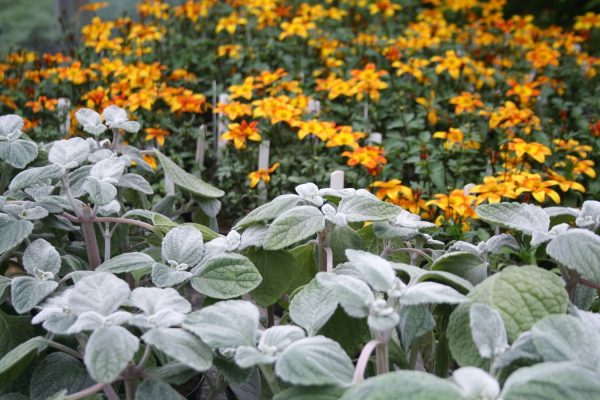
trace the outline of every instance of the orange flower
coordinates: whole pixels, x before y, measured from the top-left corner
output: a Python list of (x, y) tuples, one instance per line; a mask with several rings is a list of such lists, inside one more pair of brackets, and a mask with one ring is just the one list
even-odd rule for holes
[(469, 92), (464, 91), (459, 95), (454, 97), (450, 100), (450, 104), (456, 105), (455, 111), (456, 115), (460, 115), (464, 112), (474, 113), (476, 108), (480, 108), (484, 106), (483, 102), (480, 99), (480, 94), (473, 94)]
[(108, 2), (102, 1), (104, 2), (99, 2), (87, 4), (84, 5), (79, 8), (79, 11), (84, 11), (93, 12), (98, 11), (98, 10), (109, 6)]
[(270, 184), (270, 175), (280, 166), (280, 162), (275, 162), (270, 168), (266, 169), (261, 169), (252, 172), (247, 175), (250, 180), (249, 186), (252, 188), (256, 187), (260, 181), (264, 182), (266, 184)]
[(163, 146), (165, 141), (165, 137), (170, 135), (170, 131), (160, 128), (145, 128), (146, 135), (145, 139), (146, 141), (150, 141), (154, 139), (156, 139), (156, 141), (159, 146)]
[(37, 113), (45, 110), (50, 111), (55, 111), (56, 107), (58, 103), (58, 99), (52, 99), (45, 96), (40, 96), (35, 100), (26, 102), (24, 106), (31, 108), (33, 113)]
[(262, 138), (258, 131), (257, 126), (258, 122), (254, 121), (249, 123), (244, 119), (240, 124), (236, 123), (228, 125), (229, 131), (225, 132), (221, 137), (222, 140), (230, 141), (231, 140), (233, 141), (236, 149), (243, 149), (246, 145), (246, 140), (250, 140), (258, 142), (262, 140)]
[(252, 109), (250, 105), (242, 103), (236, 101), (229, 103), (218, 103), (217, 107), (214, 112), (223, 113), (228, 119), (233, 120), (243, 116), (252, 116)]
[(143, 160), (154, 170), (156, 170), (158, 166), (156, 160), (153, 156), (145, 154), (143, 156)]
[(383, 148), (379, 146), (367, 146), (363, 147), (358, 147), (351, 151), (344, 151), (341, 155), (349, 158), (347, 162), (348, 166), (362, 165), (367, 168), (370, 174), (374, 176), (380, 172), (381, 167), (387, 163), (387, 159), (383, 156), (384, 152)]
[(101, 109), (105, 108), (108, 104), (109, 100), (108, 95), (108, 91), (104, 87), (101, 86), (89, 91), (83, 95), (81, 99), (86, 102), (86, 107), (93, 109)]
[(351, 74), (356, 83), (356, 91), (357, 89), (356, 98), (361, 101), (366, 93), (373, 101), (378, 101), (380, 97), (379, 91), (388, 88), (388, 84), (382, 81), (380, 77), (387, 75), (387, 71), (383, 70), (377, 71), (374, 63), (368, 63), (363, 70), (352, 70)]
[(538, 69), (542, 69), (550, 65), (557, 67), (559, 66), (559, 62), (560, 52), (552, 48), (546, 43), (542, 42), (537, 44), (534, 49), (526, 53), (526, 59), (531, 62), (534, 68)]

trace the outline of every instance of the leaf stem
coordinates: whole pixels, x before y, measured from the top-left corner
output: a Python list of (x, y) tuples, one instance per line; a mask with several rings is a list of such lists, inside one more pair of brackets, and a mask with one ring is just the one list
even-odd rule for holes
[(48, 339), (46, 343), (49, 346), (62, 351), (75, 357), (81, 359), (83, 359), (83, 355), (79, 352), (70, 348), (69, 347), (62, 344)]
[(371, 355), (373, 351), (378, 345), (382, 343), (381, 340), (373, 339), (366, 344), (363, 348), (361, 352), (356, 365), (353, 380), (354, 385), (363, 381), (366, 368)]
[(259, 368), (263, 376), (267, 382), (270, 388), (273, 395), (275, 395), (281, 391), (276, 377), (273, 371), (272, 365), (268, 364), (260, 364)]
[(98, 392), (98, 391), (102, 390), (110, 384), (102, 383), (98, 383), (96, 384), (91, 386), (78, 392), (72, 394), (65, 397), (65, 400), (76, 400), (84, 398)]
[(82, 209), (82, 214), (80, 220), (85, 243), (88, 255), (89, 264), (92, 270), (95, 270), (101, 263), (101, 261), (95, 229), (90, 207), (88, 205)]

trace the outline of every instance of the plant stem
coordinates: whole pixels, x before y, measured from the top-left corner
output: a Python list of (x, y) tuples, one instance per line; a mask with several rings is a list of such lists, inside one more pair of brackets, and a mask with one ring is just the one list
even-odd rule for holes
[(111, 385), (106, 385), (103, 390), (108, 399), (109, 400), (119, 400), (119, 396)]
[(323, 272), (327, 272), (333, 270), (332, 261), (332, 256), (327, 251), (331, 252), (329, 245), (329, 240), (327, 230), (322, 230), (324, 231), (318, 233), (317, 238), (318, 249), (319, 259), (319, 271)]
[(373, 339), (366, 344), (363, 348), (361, 352), (356, 365), (353, 380), (354, 385), (363, 381), (366, 368), (371, 355), (373, 351), (376, 347), (382, 343), (382, 342), (376, 339)]
[(75, 357), (81, 359), (83, 359), (83, 355), (81, 353), (74, 350), (62, 344), (55, 342), (51, 340), (47, 340), (46, 344), (49, 346), (62, 351)]
[(389, 372), (389, 360), (388, 341), (380, 341), (379, 345), (376, 348), (376, 367), (377, 375), (385, 374), (385, 373)]
[(87, 206), (82, 209), (82, 214), (80, 220), (81, 222), (82, 232), (86, 246), (88, 257), (89, 264), (92, 270), (94, 270), (101, 264), (101, 260), (95, 231), (94, 224), (91, 214), (91, 210), (89, 206)]
[(94, 385), (80, 391), (72, 394), (65, 397), (65, 400), (76, 400), (84, 398), (98, 392), (99, 391), (105, 388), (108, 384), (102, 383), (98, 383)]
[(273, 395), (275, 395), (281, 391), (276, 377), (273, 371), (272, 365), (266, 364), (260, 364), (259, 368), (270, 388)]
[(142, 357), (137, 365), (136, 365), (135, 369), (138, 370), (142, 370), (145, 364), (149, 358), (152, 352), (152, 346), (148, 344), (147, 344), (143, 353)]
[[(421, 250), (416, 248), (400, 248), (390, 251), (395, 253), (400, 252), (410, 253), (411, 255), (412, 256), (420, 256), (427, 259), (428, 261), (432, 261), (432, 258), (428, 254)], [(411, 261), (415, 261), (417, 260), (413, 260), (411, 256)]]
[(600, 284), (596, 283), (580, 277), (579, 279), (579, 283), (585, 286), (596, 289), (596, 290), (600, 290)]
[(81, 218), (82, 214), (82, 212), (80, 208), (77, 204), (75, 200), (75, 198), (71, 190), (67, 173), (64, 174), (61, 179), (64, 191), (71, 206), (77, 217)]
[(126, 224), (140, 227), (147, 230), (153, 230), (154, 226), (144, 222), (136, 220), (118, 217), (96, 217), (92, 220), (95, 222), (105, 222), (122, 224)]
[(136, 387), (135, 381), (131, 379), (128, 379), (124, 381), (125, 390), (126, 394), (126, 399), (129, 400), (134, 400), (135, 397)]
[(274, 309), (273, 305), (269, 305), (267, 308), (267, 328), (273, 327), (275, 323), (274, 320)]

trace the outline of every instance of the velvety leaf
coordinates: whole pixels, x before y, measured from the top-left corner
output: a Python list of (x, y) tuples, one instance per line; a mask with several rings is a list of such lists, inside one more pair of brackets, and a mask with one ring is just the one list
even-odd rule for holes
[(130, 272), (142, 269), (150, 269), (155, 262), (153, 258), (147, 254), (139, 252), (132, 252), (118, 255), (105, 262), (98, 267), (95, 271), (100, 271), (109, 272), (114, 274), (121, 273)]
[(273, 222), (269, 228), (266, 235), (264, 248), (267, 250), (277, 250), (282, 249), (302, 240), (304, 240), (313, 236), (324, 229), (325, 225), (325, 217), (317, 208), (310, 206), (298, 206), (279, 215)]
[(160, 163), (163, 168), (166, 175), (170, 177), (175, 184), (185, 190), (201, 197), (214, 198), (218, 198), (224, 195), (223, 191), (203, 181), (199, 178), (185, 171), (158, 150), (154, 150)]
[(89, 373), (92, 378), (101, 383), (109, 383), (115, 380), (121, 372), (133, 358), (139, 346), (139, 339), (124, 328), (119, 326), (112, 326), (110, 327), (103, 327), (94, 331), (87, 342), (84, 359), (85, 364)]
[(326, 323), (336, 310), (338, 303), (337, 298), (334, 292), (321, 285), (314, 279), (301, 289), (292, 299), (290, 303), (290, 317), (296, 324), (307, 330), (309, 336), (315, 335)]
[(209, 347), (204, 344), (199, 338), (184, 330), (179, 328), (157, 328), (147, 331), (142, 337), (143, 340), (181, 363), (200, 372), (208, 370), (212, 364), (212, 353)]
[(534, 232), (548, 232), (550, 225), (550, 217), (544, 212), (542, 208), (531, 204), (519, 203), (496, 203), (494, 204), (487, 204), (478, 206), (476, 210), (478, 216), (483, 220), (489, 223), (496, 224), (505, 227), (515, 229), (530, 235)]
[(194, 289), (201, 293), (215, 298), (224, 299), (233, 298), (249, 292), (256, 288), (261, 283), (262, 279), (258, 271), (249, 259), (241, 255), (234, 253), (226, 253), (212, 258), (202, 265), (200, 269), (191, 280), (191, 284)]

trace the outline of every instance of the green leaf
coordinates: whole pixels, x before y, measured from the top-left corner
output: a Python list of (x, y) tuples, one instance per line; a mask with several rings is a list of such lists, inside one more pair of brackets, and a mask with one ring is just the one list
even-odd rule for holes
[(129, 253), (125, 253), (114, 257), (100, 265), (97, 269), (97, 271), (102, 271), (109, 272), (114, 274), (134, 271), (142, 269), (150, 269), (155, 262), (153, 258), (147, 254), (139, 252), (133, 252)]
[(266, 307), (275, 303), (285, 294), (289, 293), (290, 285), (294, 282), (294, 278), (298, 271), (295, 259), (290, 252), (284, 250), (270, 251), (257, 248), (252, 248), (247, 251), (247, 256), (257, 269), (261, 276), (262, 280), (258, 287), (251, 292), (252, 298), (262, 307)]
[(11, 286), (11, 300), (16, 311), (20, 314), (22, 314), (31, 310), (58, 287), (58, 283), (50, 280), (44, 281), (28, 276), (18, 276), (20, 277), (13, 278)]
[(3, 253), (11, 249), (19, 244), (32, 233), (34, 226), (32, 222), (24, 220), (15, 220), (4, 218), (0, 218), (0, 253)]
[(191, 272), (182, 270), (177, 270), (161, 263), (154, 263), (152, 270), (151, 276), (153, 284), (160, 288), (167, 287), (171, 287), (182, 283), (189, 279), (193, 276)]
[(199, 292), (208, 296), (221, 299), (233, 298), (249, 292), (258, 287), (262, 280), (261, 276), (256, 268), (249, 259), (241, 255), (234, 253), (224, 253), (210, 259), (202, 265), (195, 275), (191, 282), (192, 287)]
[(345, 253), (350, 265), (360, 272), (361, 278), (375, 290), (384, 292), (392, 288), (396, 276), (394, 271), (390, 262), (383, 258), (371, 253), (359, 250), (347, 249)]
[(465, 398), (468, 399), (478, 399), (482, 400), (489, 399), (497, 399), (500, 392), (500, 386), (497, 380), (489, 374), (483, 370), (475, 367), (463, 367), (454, 371), (452, 375), (452, 379), (461, 389)]
[(547, 254), (560, 263), (578, 272), (585, 278), (600, 284), (600, 237), (588, 230), (582, 229), (571, 229), (550, 241), (546, 248)]
[(259, 222), (263, 222), (272, 220), (287, 211), (298, 205), (302, 200), (299, 195), (291, 194), (285, 194), (277, 197), (270, 202), (260, 206), (249, 213), (241, 220), (236, 225), (234, 228), (244, 228)]
[(530, 329), (539, 320), (550, 314), (562, 314), (566, 312), (568, 301), (568, 297), (564, 287), (564, 282), (559, 276), (540, 268), (531, 266), (516, 267), (512, 266), (504, 269), (499, 273), (492, 276), (478, 285), (467, 296), (473, 301), (487, 304), (498, 310), (505, 324), (509, 342), (515, 340), (521, 333)]
[(566, 399), (589, 400), (597, 400), (600, 392), (600, 374), (571, 362), (562, 362), (558, 363), (542, 363), (531, 367), (521, 368), (512, 374), (506, 381), (500, 397), (505, 400), (521, 400), (525, 399), (546, 400), (562, 400)]
[(372, 196), (366, 195), (355, 195), (355, 196), (343, 198), (336, 213), (345, 215), (348, 222), (381, 221), (393, 219), (401, 213), (402, 209), (399, 207), (390, 203), (384, 202)]
[(533, 343), (539, 355), (541, 355), (544, 361), (550, 361), (554, 362), (565, 361), (573, 361), (588, 368), (600, 371), (600, 349), (597, 344), (600, 343), (600, 333), (586, 327), (578, 318), (568, 315), (550, 315), (535, 324), (531, 331), (531, 335)]
[[(4, 355), (0, 361), (0, 382), (8, 382), (8, 373), (13, 373), (9, 376), (13, 378), (19, 374), (22, 369), (26, 367), (27, 362), (20, 364), (21, 360), (27, 359), (35, 351), (42, 351), (46, 346), (46, 339), (40, 336), (30, 339), (20, 344)], [(14, 367), (18, 371), (11, 371)]]
[(487, 278), (487, 263), (474, 253), (466, 251), (455, 252), (447, 253), (438, 258), (432, 263), (431, 268), (432, 271), (443, 271), (448, 272), (467, 280), (474, 285), (476, 285)]
[(225, 347), (236, 347), (244, 345), (255, 346), (258, 332), (259, 318), (258, 308), (249, 302), (238, 300), (230, 300), (228, 301), (222, 301), (187, 315), (186, 320), (182, 323), (183, 328), (197, 335), (207, 344), (213, 349)]
[(202, 372), (208, 370), (212, 364), (212, 352), (199, 338), (182, 329), (176, 328), (156, 328), (146, 332), (142, 337), (145, 342), (185, 365), (197, 371)]
[(490, 361), (481, 357), (473, 339), (470, 327), (470, 308), (472, 303), (465, 303), (458, 306), (450, 315), (446, 332), (448, 339), (448, 345), (453, 359), (461, 366), (475, 366), (486, 370), (489, 369)]
[(32, 141), (19, 139), (11, 142), (0, 142), (0, 158), (8, 164), (15, 168), (22, 169), (24, 168), (37, 157), (38, 151), (38, 147), (36, 143)]
[(11, 279), (4, 277), (6, 276), (0, 275), (0, 304), (3, 302), (6, 289), (10, 287), (11, 283)]
[(335, 226), (331, 232), (329, 238), (333, 256), (333, 265), (337, 265), (346, 261), (345, 253), (346, 249), (365, 250), (362, 238), (350, 227), (345, 227)]
[(166, 382), (156, 379), (151, 378), (143, 381), (137, 388), (135, 396), (135, 400), (184, 400), (185, 398), (174, 389)]
[(153, 195), (153, 190), (150, 184), (141, 176), (137, 174), (132, 173), (128, 173), (121, 176), (116, 186), (132, 189), (139, 192), (149, 195)]
[(341, 398), (341, 400), (396, 400), (400, 398), (403, 400), (422, 400), (426, 399), (445, 400), (464, 400), (459, 388), (449, 381), (424, 372), (416, 371), (399, 371), (385, 374), (372, 378), (368, 379), (361, 383), (350, 388)]
[(531, 236), (534, 232), (548, 232), (550, 225), (550, 217), (544, 212), (542, 208), (531, 204), (519, 203), (497, 203), (493, 204), (487, 204), (478, 206), (476, 210), (479, 217), (486, 222), (518, 230)]
[(321, 285), (314, 279), (300, 290), (291, 300), (289, 310), (291, 319), (298, 325), (304, 328), (307, 332), (309, 336), (313, 336), (324, 326), (334, 313), (337, 307), (338, 303), (337, 299), (334, 293)]
[(275, 372), (281, 379), (292, 384), (305, 386), (316, 385), (326, 385), (347, 386), (351, 383), (354, 372), (354, 367), (352, 361), (337, 342), (322, 336), (316, 336), (294, 341), (280, 355), (275, 366)]
[(28, 246), (23, 255), (23, 264), (25, 269), (30, 275), (37, 276), (38, 272), (49, 272), (53, 274), (58, 274), (61, 266), (61, 262), (60, 255), (54, 247), (44, 239), (37, 239)]
[(93, 385), (94, 381), (89, 376), (83, 364), (76, 358), (68, 354), (59, 352), (55, 352), (47, 355), (36, 367), (31, 378), (30, 391), (30, 396), (31, 400), (45, 400), (61, 390), (66, 390), (66, 394), (74, 393)]
[(121, 372), (133, 358), (139, 346), (139, 339), (124, 328), (120, 326), (101, 327), (94, 331), (90, 337), (86, 346), (84, 361), (88, 371), (93, 379), (101, 383), (109, 383), (115, 380)]
[(408, 288), (400, 297), (400, 303), (404, 305), (440, 304), (459, 304), (468, 301), (466, 297), (451, 287), (441, 284), (433, 282), (422, 282)]
[(321, 272), (317, 274), (317, 282), (332, 292), (333, 292), (337, 300), (347, 314), (356, 318), (363, 318), (369, 316), (369, 307), (374, 302), (375, 298), (371, 289), (366, 283), (359, 279), (349, 275), (345, 275)]
[(37, 167), (29, 168), (21, 172), (14, 177), (9, 186), (9, 190), (19, 190), (27, 188), (39, 183), (62, 177), (65, 171), (60, 165), (49, 165), (42, 167)]
[(108, 316), (114, 312), (129, 298), (130, 292), (129, 285), (124, 281), (111, 274), (104, 272), (91, 272), (76, 282), (74, 287), (69, 295), (69, 303), (75, 313), (81, 313), (87, 311), (95, 311), (104, 316)]
[(203, 237), (200, 231), (191, 227), (180, 226), (174, 228), (167, 233), (162, 242), (162, 246), (161, 253), (163, 258), (169, 263), (175, 262), (177, 264), (182, 266), (185, 265), (184, 269), (191, 269), (197, 266), (201, 262), (204, 249)]
[(293, 386), (277, 394), (272, 400), (338, 400), (344, 392), (344, 390), (338, 387), (332, 386)]
[(495, 358), (508, 348), (506, 332), (502, 318), (496, 310), (486, 304), (476, 303), (471, 306), (469, 313), (470, 326), (473, 339), (481, 357), (489, 359)]
[(408, 354), (414, 340), (422, 336), (426, 333), (432, 330), (435, 326), (435, 320), (432, 314), (426, 306), (420, 305), (414, 306), (403, 306), (399, 314), (400, 319), (397, 328), (398, 334), (400, 338), (404, 352)]
[(325, 228), (325, 217), (318, 208), (310, 206), (298, 206), (279, 215), (273, 222), (269, 228), (266, 235), (264, 248), (267, 250), (277, 250), (282, 249), (302, 240), (311, 237)]
[(158, 150), (154, 150), (163, 168), (166, 175), (170, 177), (175, 184), (183, 189), (201, 197), (214, 198), (218, 198), (224, 195), (223, 191), (203, 181), (199, 178), (185, 171)]

